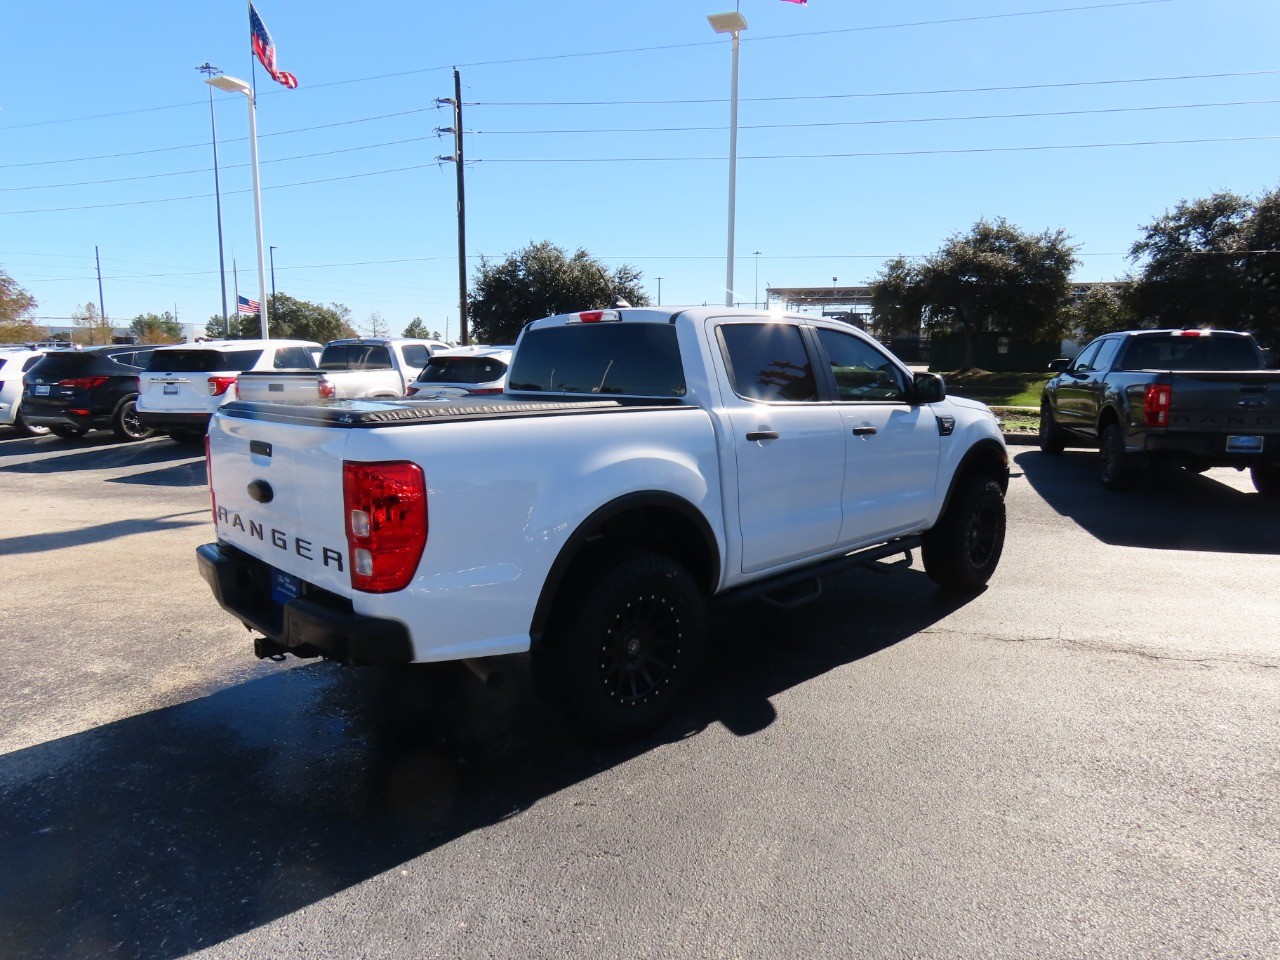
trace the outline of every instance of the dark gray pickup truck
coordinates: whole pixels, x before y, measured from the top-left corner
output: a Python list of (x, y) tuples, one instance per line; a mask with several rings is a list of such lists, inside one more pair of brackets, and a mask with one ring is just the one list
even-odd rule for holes
[(1101, 481), (1109, 490), (1128, 487), (1139, 469), (1162, 462), (1199, 472), (1218, 465), (1250, 469), (1255, 488), (1262, 494), (1280, 497), (1280, 371), (1265, 369), (1265, 356), (1248, 333), (1213, 330), (1144, 330), (1107, 334), (1089, 343), (1073, 360), (1054, 360), (1049, 367), (1058, 374), (1047, 383), (1041, 400), (1039, 442), (1045, 454), (1060, 454), (1067, 445), (1099, 448), (1101, 456)]

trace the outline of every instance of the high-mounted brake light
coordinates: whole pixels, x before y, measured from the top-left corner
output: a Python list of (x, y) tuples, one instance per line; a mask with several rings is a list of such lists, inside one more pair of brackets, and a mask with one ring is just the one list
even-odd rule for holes
[(59, 382), (58, 386), (79, 390), (92, 390), (106, 382), (108, 378), (104, 376), (92, 376), (88, 377), (83, 377), (66, 379)]
[(343, 466), (344, 505), (352, 587), (366, 592), (383, 593), (403, 589), (413, 578), (427, 541), (428, 525), (425, 478), (420, 465), (406, 461), (363, 463), (346, 461)]
[(1187, 329), (1173, 332), (1175, 336), (1192, 337), (1210, 336), (1212, 332), (1208, 330), (1192, 329)]
[(1144, 400), (1144, 417), (1147, 426), (1158, 427), (1167, 427), (1169, 422), (1169, 416), (1171, 404), (1171, 386), (1167, 384), (1147, 385)]
[(237, 378), (233, 376), (214, 376), (208, 378), (208, 391), (211, 396), (221, 396), (230, 389), (234, 398)]
[(580, 312), (577, 315), (578, 320), (583, 323), (610, 322), (617, 322), (621, 320), (621, 315), (619, 311), (615, 310), (597, 310)]

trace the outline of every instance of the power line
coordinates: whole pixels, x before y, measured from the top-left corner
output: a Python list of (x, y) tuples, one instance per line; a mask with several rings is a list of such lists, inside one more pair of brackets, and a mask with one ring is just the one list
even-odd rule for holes
[[(790, 129), (888, 125), (1004, 119), (1017, 119), (1164, 111), (1232, 106), (1267, 105), (1280, 103), (1280, 99), (1233, 101), (1189, 104), (1087, 109), (1076, 110), (894, 119), (739, 125), (739, 130), (758, 129)], [(642, 133), (720, 131), (724, 129), (723, 125), (669, 127), (520, 130), (486, 130), (468, 131), (475, 134), (506, 135), (536, 134), (540, 135)]]

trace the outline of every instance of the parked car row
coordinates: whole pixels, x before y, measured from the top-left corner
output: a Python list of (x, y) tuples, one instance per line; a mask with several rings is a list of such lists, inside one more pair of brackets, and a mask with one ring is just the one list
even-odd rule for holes
[(355, 338), (321, 343), (283, 339), (206, 341), (169, 346), (127, 345), (48, 351), (22, 347), (0, 352), (0, 425), (10, 425), (26, 436), (49, 434), (76, 439), (92, 429), (109, 429), (123, 442), (164, 434), (181, 443), (202, 439), (214, 411), (239, 396), (276, 402), (313, 402), (320, 399), (399, 398), (436, 401), (471, 394), (501, 393), (512, 348), (475, 346), (452, 348), (442, 342), (404, 338)]

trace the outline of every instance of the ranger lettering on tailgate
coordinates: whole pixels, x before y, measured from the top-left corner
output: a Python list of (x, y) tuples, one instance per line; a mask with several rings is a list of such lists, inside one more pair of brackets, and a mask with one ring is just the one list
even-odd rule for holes
[(241, 531), (251, 537), (287, 552), (291, 551), (304, 560), (321, 563), (325, 567), (332, 567), (341, 573), (344, 568), (343, 553), (328, 546), (318, 547), (310, 540), (296, 536), (291, 536), (286, 532), (274, 527), (268, 528), (254, 520), (250, 519), (247, 524), (238, 512), (230, 511), (220, 504), (217, 509), (217, 521), (232, 529)]

